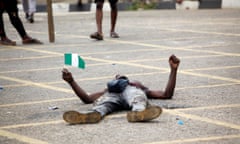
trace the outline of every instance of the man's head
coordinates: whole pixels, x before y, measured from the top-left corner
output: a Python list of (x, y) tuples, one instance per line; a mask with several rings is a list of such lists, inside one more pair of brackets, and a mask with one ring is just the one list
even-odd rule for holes
[(115, 79), (122, 79), (129, 80), (128, 77), (123, 75), (117, 74), (115, 77)]
[(129, 83), (129, 81), (127, 77), (119, 74), (114, 77), (116, 78), (112, 80), (107, 83), (108, 92), (113, 93), (119, 93), (123, 92), (128, 85)]

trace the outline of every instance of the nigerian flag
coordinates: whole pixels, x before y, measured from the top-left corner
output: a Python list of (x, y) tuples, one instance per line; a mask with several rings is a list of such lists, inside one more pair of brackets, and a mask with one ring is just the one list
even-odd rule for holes
[(64, 53), (65, 65), (69, 65), (80, 68), (84, 69), (85, 67), (85, 63), (83, 59), (77, 54), (71, 53), (66, 53), (65, 55)]

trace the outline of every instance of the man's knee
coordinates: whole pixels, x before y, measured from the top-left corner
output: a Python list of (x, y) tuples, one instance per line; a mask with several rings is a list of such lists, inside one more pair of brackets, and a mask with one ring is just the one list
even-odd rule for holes
[(133, 100), (132, 105), (131, 103), (132, 107), (132, 110), (135, 111), (141, 111), (145, 109), (146, 109), (148, 101), (146, 97), (144, 96), (137, 96), (139, 97), (135, 97)]

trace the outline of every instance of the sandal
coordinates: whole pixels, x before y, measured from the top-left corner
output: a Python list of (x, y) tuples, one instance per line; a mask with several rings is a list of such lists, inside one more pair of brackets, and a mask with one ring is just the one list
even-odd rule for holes
[(16, 46), (16, 42), (11, 40), (7, 38), (3, 38), (5, 39), (0, 40), (0, 44), (5, 45)]
[(119, 38), (119, 35), (115, 32), (111, 32), (110, 35), (111, 38)]
[(32, 38), (29, 38), (25, 39), (21, 42), (24, 44), (44, 44), (42, 42), (36, 39)]
[(103, 40), (103, 37), (100, 33), (96, 32), (92, 34), (91, 33), (90, 38), (98, 40)]

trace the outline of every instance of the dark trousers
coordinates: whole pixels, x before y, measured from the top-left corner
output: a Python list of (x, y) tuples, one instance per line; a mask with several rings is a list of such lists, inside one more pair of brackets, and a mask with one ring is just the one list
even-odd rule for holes
[(21, 37), (22, 38), (26, 36), (27, 35), (21, 20), (19, 17), (18, 12), (17, 4), (17, 0), (0, 0), (0, 36), (2, 37), (6, 37), (6, 34), (4, 29), (3, 14), (6, 11), (7, 12), (12, 25), (13, 25)]

